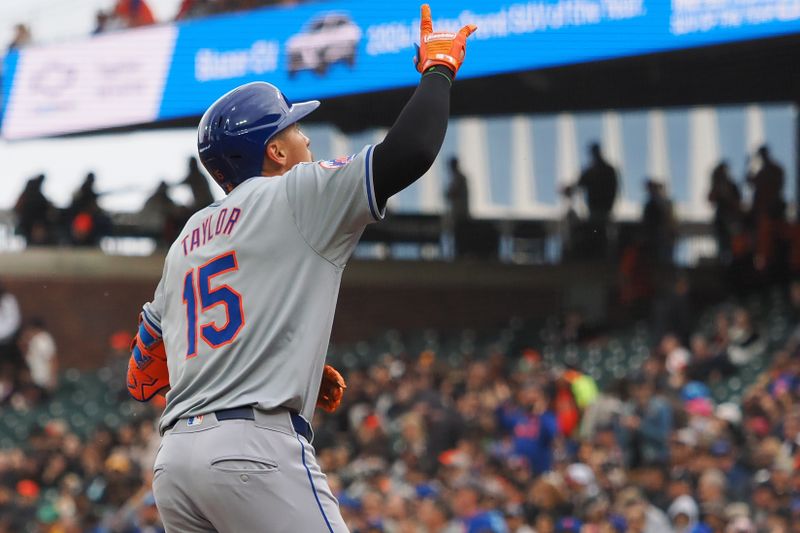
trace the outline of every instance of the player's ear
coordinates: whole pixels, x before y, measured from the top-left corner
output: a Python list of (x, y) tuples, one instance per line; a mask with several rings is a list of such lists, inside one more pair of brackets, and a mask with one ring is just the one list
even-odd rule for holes
[(282, 142), (278, 139), (274, 139), (268, 143), (265, 149), (265, 159), (274, 163), (278, 166), (282, 166), (286, 162), (287, 154)]

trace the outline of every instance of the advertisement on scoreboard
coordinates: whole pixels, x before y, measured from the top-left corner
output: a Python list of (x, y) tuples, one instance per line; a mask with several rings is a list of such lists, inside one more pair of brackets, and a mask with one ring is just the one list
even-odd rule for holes
[[(379, 6), (366, 2), (344, 2), (320, 8), (319, 4), (250, 14), (246, 26), (235, 19), (208, 19), (181, 28), (175, 48), (175, 57), (165, 89), (160, 115), (161, 119), (198, 113), (223, 92), (240, 83), (267, 78), (297, 99), (337, 96), (413, 85), (418, 77), (411, 63), (420, 25), (415, 7), (406, 2), (386, 3)], [(470, 39), (467, 59), (458, 77), (466, 78), (626, 56), (800, 30), (800, 0), (671, 0), (537, 0), (533, 1), (436, 2), (434, 12), (434, 28), (454, 32), (469, 22), (480, 28)], [(208, 35), (226, 35), (224, 42), (211, 42)]]
[[(374, 3), (363, 0), (347, 0), (260, 10), (102, 36), (72, 44), (31, 48), (9, 56), (5, 64), (3, 137), (13, 139), (197, 115), (224, 92), (249, 81), (266, 80), (276, 84), (294, 99), (321, 98), (411, 86), (419, 79), (412, 64), (419, 23), (417, 2)], [(434, 28), (452, 32), (471, 22), (480, 28), (469, 40), (468, 58), (459, 74), (461, 79), (795, 33), (800, 32), (800, 0), (458, 0), (445, 0), (433, 5)], [(108, 68), (131, 77), (127, 90), (140, 83), (141, 90), (107, 97)], [(40, 90), (43, 69), (49, 84), (65, 83), (64, 94), (54, 103)], [(49, 65), (65, 68), (70, 72), (51, 73)]]
[(156, 118), (163, 94), (163, 81), (170, 63), (172, 48), (177, 31), (174, 26), (166, 25), (127, 32), (110, 33), (89, 39), (47, 47), (35, 47), (23, 50), (16, 59), (16, 71), (8, 105), (5, 110), (3, 124), (3, 136), (10, 139), (36, 137), (42, 135), (106, 128), (115, 126), (150, 122)]

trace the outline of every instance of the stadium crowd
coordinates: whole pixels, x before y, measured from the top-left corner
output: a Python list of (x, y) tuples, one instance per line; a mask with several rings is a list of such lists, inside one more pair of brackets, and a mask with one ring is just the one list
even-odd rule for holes
[[(743, 307), (721, 307), (708, 330), (693, 329), (688, 345), (677, 335), (666, 335), (638, 366), (624, 369), (625, 377), (598, 389), (593, 377), (582, 372), (582, 360), (566, 359), (562, 365), (549, 364), (535, 348), (464, 345), (455, 357), (436, 348), (388, 350), (365, 363), (343, 365), (348, 387), (342, 406), (333, 416), (320, 412), (314, 421), (317, 456), (352, 531), (359, 533), (387, 532), (474, 533), (628, 532), (633, 533), (695, 532), (741, 533), (797, 531), (800, 504), (800, 327), (778, 345), (769, 345), (760, 329), (766, 316), (753, 316)], [(114, 429), (99, 424), (83, 439), (62, 419), (55, 418), (34, 429), (24, 447), (0, 450), (0, 532), (163, 532), (150, 489), (152, 465), (159, 441), (155, 422), (163, 403), (136, 405), (139, 413)], [(716, 403), (708, 388), (742, 372), (754, 361), (766, 363), (738, 402)], [(124, 388), (124, 341), (110, 360), (120, 405), (130, 401)], [(609, 337), (576, 338), (570, 327), (556, 329), (551, 344), (601, 346)], [(789, 289), (791, 324), (800, 322), (800, 282)], [(28, 407), (6, 403), (1, 409), (23, 409)]]

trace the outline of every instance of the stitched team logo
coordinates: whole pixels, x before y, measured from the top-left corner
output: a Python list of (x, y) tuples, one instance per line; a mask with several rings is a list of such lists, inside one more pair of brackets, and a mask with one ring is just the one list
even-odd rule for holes
[(202, 424), (203, 420), (203, 415), (199, 415), (197, 416), (189, 417), (187, 420), (187, 426), (191, 427), (194, 426), (198, 426)]
[(354, 158), (355, 154), (348, 156), (342, 156), (335, 159), (329, 160), (320, 161), (319, 163), (323, 168), (330, 169), (335, 169), (340, 168), (350, 163)]

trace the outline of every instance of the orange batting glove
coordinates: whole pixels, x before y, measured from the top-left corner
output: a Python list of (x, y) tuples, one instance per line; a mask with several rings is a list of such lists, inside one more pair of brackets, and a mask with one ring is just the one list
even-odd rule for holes
[(443, 65), (451, 69), (455, 77), (465, 57), (466, 38), (477, 30), (477, 26), (473, 24), (466, 25), (456, 34), (449, 32), (434, 32), (432, 26), (431, 12), (428, 4), (422, 4), (421, 9), (420, 34), (420, 43), (417, 47), (417, 53), (414, 59), (417, 70), (422, 74), (434, 65)]
[(341, 374), (333, 367), (329, 365), (325, 365), (316, 405), (327, 412), (332, 413), (336, 410), (341, 402), (346, 385), (345, 381)]

